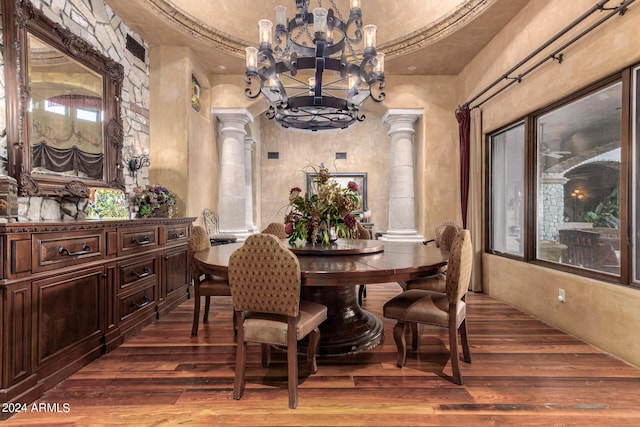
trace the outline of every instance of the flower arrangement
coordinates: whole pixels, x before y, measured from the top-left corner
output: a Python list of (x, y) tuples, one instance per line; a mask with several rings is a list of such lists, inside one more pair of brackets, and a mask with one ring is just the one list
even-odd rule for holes
[(294, 187), (290, 190), (289, 202), (285, 216), (285, 230), (288, 236), (288, 240), (292, 244), (298, 240), (327, 244), (336, 236), (347, 238), (353, 238), (357, 232), (356, 219), (351, 212), (359, 208), (358, 184), (350, 181), (345, 189), (338, 183), (331, 179), (328, 169), (321, 165), (317, 171), (316, 177), (312, 183), (311, 192), (303, 195), (300, 187)]
[(134, 196), (134, 202), (138, 208), (138, 213), (141, 218), (157, 217), (172, 217), (176, 212), (176, 198), (174, 194), (166, 188), (159, 185), (146, 185), (144, 188), (140, 187), (133, 188)]

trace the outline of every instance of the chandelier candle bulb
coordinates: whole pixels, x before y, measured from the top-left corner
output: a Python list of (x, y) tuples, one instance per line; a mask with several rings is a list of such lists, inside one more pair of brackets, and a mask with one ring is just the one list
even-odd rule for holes
[(385, 54), (381, 52), (380, 52), (376, 54), (376, 60), (375, 65), (373, 69), (373, 71), (377, 73), (382, 74), (384, 73), (384, 60)]
[(262, 19), (258, 21), (259, 29), (259, 35), (260, 43), (261, 47), (266, 46), (270, 47), (271, 45), (272, 33), (272, 29), (273, 25), (271, 21), (267, 19)]
[(352, 3), (352, 9), (359, 9), (360, 7), (360, 0), (352, 0), (351, 5)]
[(257, 63), (258, 49), (254, 47), (247, 47), (246, 49), (245, 47), (246, 59), (246, 68), (249, 70), (257, 70)]
[(326, 34), (327, 30), (327, 16), (328, 12), (327, 9), (321, 8), (315, 8), (313, 11), (313, 15), (314, 33), (319, 33)]
[(279, 26), (286, 27), (287, 22), (286, 15), (286, 7), (281, 5), (275, 6), (276, 26)]
[(364, 49), (375, 49), (376, 45), (376, 36), (377, 28), (374, 24), (369, 24), (363, 27), (364, 37)]

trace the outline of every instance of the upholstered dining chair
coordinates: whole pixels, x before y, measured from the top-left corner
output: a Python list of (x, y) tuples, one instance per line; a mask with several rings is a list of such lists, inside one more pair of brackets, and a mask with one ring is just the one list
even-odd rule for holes
[[(434, 274), (421, 278), (401, 283), (401, 285), (405, 290), (410, 289), (418, 289), (429, 290), (443, 293), (446, 292), (446, 272), (447, 266), (444, 266)], [(454, 239), (459, 233), (461, 229), (456, 224), (449, 224), (439, 233), (436, 245), (446, 251), (450, 251), (450, 249)]]
[(458, 331), (463, 350), (464, 362), (471, 363), (471, 356), (468, 342), (466, 318), (466, 302), (461, 298), (466, 294), (471, 277), (472, 263), (472, 248), (469, 230), (464, 230), (456, 236), (451, 246), (446, 279), (446, 293), (415, 289), (404, 291), (387, 302), (383, 307), (384, 317), (397, 320), (393, 330), (393, 334), (397, 349), (397, 367), (403, 367), (406, 361), (406, 340), (405, 333), (408, 325), (416, 325), (411, 327), (412, 337), (412, 349), (417, 352), (419, 337), (417, 323), (423, 323), (448, 328), (449, 334), (450, 357), (453, 375), (453, 381), (461, 386), (463, 382), (459, 364), (458, 337)]
[(201, 273), (193, 261), (193, 256), (200, 251), (209, 250), (211, 244), (206, 230), (201, 226), (196, 225), (192, 228), (192, 232), (189, 240), (188, 247), (194, 283), (194, 313), (192, 329), (192, 336), (196, 336), (198, 332), (200, 310), (201, 304), (201, 297), (205, 297), (205, 303), (203, 319), (203, 323), (207, 323), (210, 307), (211, 297), (224, 296), (231, 296), (228, 282), (225, 278)]
[(264, 229), (260, 232), (263, 233), (271, 234), (281, 239), (285, 239), (288, 237), (285, 231), (285, 225), (284, 223), (280, 223), (272, 222)]
[(309, 336), (307, 351), (307, 362), (309, 373), (317, 373), (316, 353), (320, 337), (319, 325), (327, 318), (327, 307), (317, 303), (300, 300), (301, 284), (300, 266), (297, 257), (274, 235), (261, 233), (248, 236), (242, 247), (233, 252), (229, 260), (228, 275), (238, 329), (236, 353), (236, 366), (233, 399), (240, 399), (244, 391), (246, 362), (247, 342), (262, 343), (262, 363), (265, 368), (269, 366), (271, 345), (285, 346), (287, 350), (287, 360), (289, 407), (296, 408), (298, 400), (297, 384), (298, 380), (297, 341)]
[[(422, 243), (426, 244), (433, 243), (437, 246), (435, 247), (440, 247), (443, 242), (443, 237), (445, 234), (444, 232), (449, 225), (455, 227), (458, 232), (462, 230), (462, 227), (452, 220), (444, 220), (439, 224), (435, 227), (434, 234), (434, 238), (427, 240)], [(449, 241), (445, 238), (444, 244), (451, 244), (450, 239)]]

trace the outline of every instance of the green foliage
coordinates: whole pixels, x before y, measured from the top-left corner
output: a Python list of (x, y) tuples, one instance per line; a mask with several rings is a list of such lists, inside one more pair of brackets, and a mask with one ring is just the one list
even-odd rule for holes
[(133, 188), (135, 202), (138, 207), (139, 217), (146, 218), (157, 216), (166, 217), (173, 217), (176, 213), (176, 196), (166, 188), (158, 185), (148, 185), (143, 188), (137, 187)]
[(303, 241), (320, 242), (327, 245), (332, 238), (332, 233), (343, 238), (352, 238), (357, 233), (356, 220), (351, 213), (359, 207), (358, 185), (354, 182), (349, 182), (346, 189), (335, 181), (330, 179), (330, 174), (327, 168), (321, 165), (318, 170), (314, 169), (317, 173), (310, 193), (302, 194), (301, 188), (295, 187), (290, 190), (288, 209), (285, 216), (285, 229), (289, 237), (289, 242), (293, 243), (299, 240)]
[(619, 189), (617, 186), (609, 196), (606, 201), (599, 203), (594, 211), (589, 211), (584, 214), (584, 220), (593, 223), (594, 227), (615, 228), (619, 228), (619, 212), (620, 208), (618, 202), (618, 195)]

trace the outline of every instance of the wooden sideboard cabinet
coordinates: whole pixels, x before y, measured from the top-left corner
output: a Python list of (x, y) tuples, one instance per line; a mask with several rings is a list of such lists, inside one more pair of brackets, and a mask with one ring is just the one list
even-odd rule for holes
[(187, 248), (193, 218), (159, 219), (148, 219), (63, 222), (19, 222), (0, 225), (0, 402), (30, 403), (48, 389), (94, 359), (120, 345), (124, 340), (189, 298), (190, 275)]

